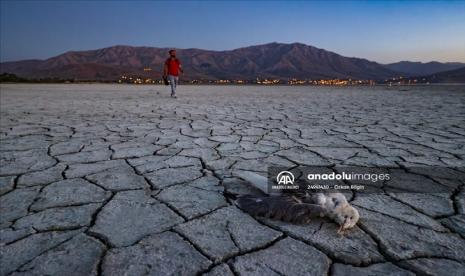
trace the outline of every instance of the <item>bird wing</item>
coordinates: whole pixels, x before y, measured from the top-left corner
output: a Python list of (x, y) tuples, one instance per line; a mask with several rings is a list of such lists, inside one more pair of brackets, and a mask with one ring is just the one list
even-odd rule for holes
[(296, 197), (292, 196), (275, 196), (271, 197), (263, 196), (247, 195), (238, 198), (237, 202), (239, 207), (251, 215), (300, 224), (307, 223), (313, 218), (326, 215), (325, 209), (318, 205), (312, 204), (304, 203)]

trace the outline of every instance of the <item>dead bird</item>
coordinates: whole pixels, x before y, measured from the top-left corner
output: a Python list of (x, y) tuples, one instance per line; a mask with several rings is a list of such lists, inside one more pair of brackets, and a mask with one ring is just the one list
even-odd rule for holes
[(247, 195), (238, 198), (237, 203), (240, 208), (254, 216), (260, 216), (293, 223), (309, 223), (313, 217), (327, 217), (336, 222), (339, 226), (338, 234), (354, 227), (360, 218), (359, 212), (354, 207), (350, 205), (345, 196), (341, 193), (310, 193), (293, 190), (282, 192), (277, 192), (269, 193), (267, 189), (268, 186), (266, 177), (247, 171), (240, 171), (235, 174), (245, 180), (252, 186), (260, 190), (267, 195), (263, 196)]

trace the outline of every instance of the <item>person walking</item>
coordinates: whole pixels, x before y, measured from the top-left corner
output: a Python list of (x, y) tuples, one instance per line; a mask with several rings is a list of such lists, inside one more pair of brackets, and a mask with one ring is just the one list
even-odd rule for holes
[(163, 77), (164, 79), (168, 78), (171, 88), (171, 97), (173, 98), (177, 98), (176, 94), (176, 90), (179, 80), (179, 73), (183, 73), (183, 70), (181, 64), (179, 60), (176, 56), (176, 51), (173, 49), (169, 51), (169, 58), (165, 61), (163, 73)]

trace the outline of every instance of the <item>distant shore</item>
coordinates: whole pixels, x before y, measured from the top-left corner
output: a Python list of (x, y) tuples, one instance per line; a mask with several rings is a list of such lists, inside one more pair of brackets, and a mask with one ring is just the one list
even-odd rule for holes
[[(282, 86), (297, 87), (302, 87), (306, 86), (311, 87), (368, 87), (372, 86), (381, 87), (406, 87), (435, 86), (460, 86), (465, 85), (465, 83), (433, 83), (425, 84), (427, 83), (409, 84), (386, 84), (381, 83), (370, 85), (324, 85), (302, 84), (258, 84), (254, 83), (238, 84), (229, 84), (207, 83), (188, 83), (186, 82), (181, 85), (192, 86), (251, 86), (258, 87), (256, 86), (267, 87), (278, 87)], [(29, 84), (33, 85), (42, 84), (66, 84), (70, 85), (89, 84), (117, 85), (136, 86), (166, 86), (158, 83), (150, 84), (136, 84), (112, 82), (94, 81), (67, 82), (34, 82), (30, 81), (26, 82), (4, 82), (0, 81), (0, 84)]]
[[(451, 82), (430, 82), (426, 79), (408, 78), (399, 77), (383, 80), (373, 80), (343, 79), (298, 79), (292, 78), (286, 79), (260, 78), (244, 80), (230, 79), (209, 79), (195, 80), (189, 79), (181, 80), (179, 84), (186, 85), (233, 85), (242, 86), (246, 85), (261, 86), (348, 86), (391, 86), (436, 85), (460, 85), (465, 84), (461, 82), (457, 83)], [(52, 78), (41, 78), (33, 79), (20, 77), (14, 74), (6, 73), (0, 74), (0, 83), (32, 83), (36, 84), (40, 83), (51, 84), (49, 83), (70, 84), (83, 84), (98, 83), (115, 84), (138, 85), (164, 85), (163, 80), (154, 78), (128, 77), (124, 76), (117, 80), (84, 80)]]

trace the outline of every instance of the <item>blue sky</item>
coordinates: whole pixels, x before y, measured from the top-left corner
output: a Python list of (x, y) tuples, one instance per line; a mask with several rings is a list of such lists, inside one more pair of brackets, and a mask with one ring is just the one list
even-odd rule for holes
[(0, 23), (0, 60), (5, 61), (34, 58), (44, 59), (71, 50), (87, 50), (117, 45), (193, 48), (224, 50), (271, 42), (301, 42), (348, 56), (361, 57), (383, 63), (405, 60), (420, 61), (465, 61), (465, 1), (328, 1), (324, 2), (310, 1), (281, 2), (277, 1), (185, 1), (178, 2), (126, 1), (2, 1)]

